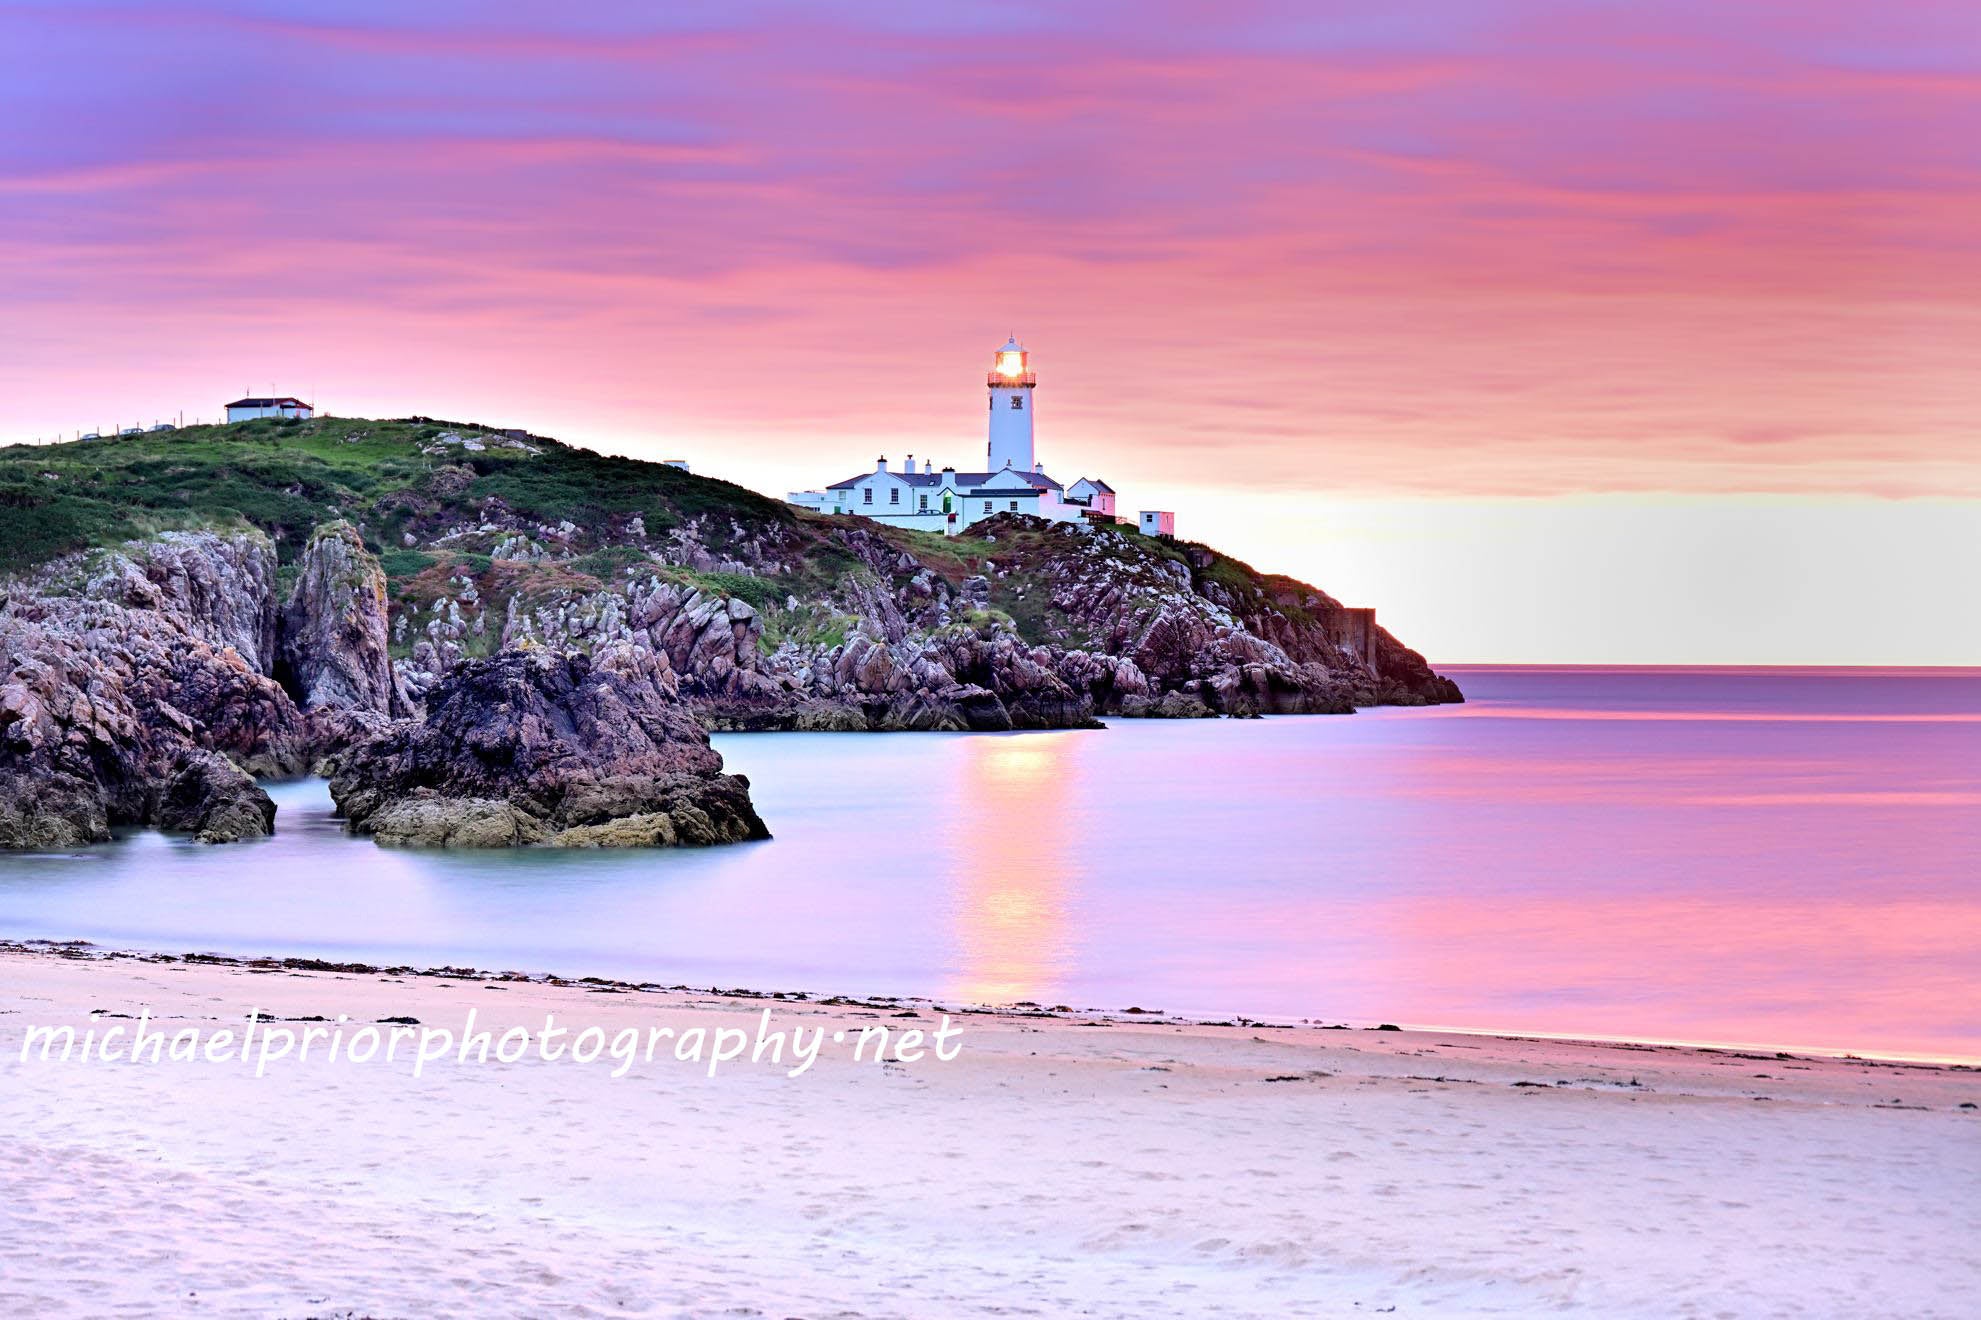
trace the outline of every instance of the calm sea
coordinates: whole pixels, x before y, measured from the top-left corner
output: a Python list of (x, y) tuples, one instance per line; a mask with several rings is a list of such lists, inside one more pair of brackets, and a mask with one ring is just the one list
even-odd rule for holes
[(997, 735), (738, 735), (717, 740), (732, 768), (748, 773), (775, 841), (702, 852), (433, 854), (385, 850), (341, 835), (320, 781), (278, 786), (279, 836), (217, 849), (147, 833), (68, 855), (0, 858), (0, 937), (92, 940), (110, 946), (470, 965), (718, 985), (1349, 1021), (1981, 1058), (1981, 671), (1455, 669), (1472, 702), (1462, 707), (1242, 722), (1117, 722), (1107, 731)]

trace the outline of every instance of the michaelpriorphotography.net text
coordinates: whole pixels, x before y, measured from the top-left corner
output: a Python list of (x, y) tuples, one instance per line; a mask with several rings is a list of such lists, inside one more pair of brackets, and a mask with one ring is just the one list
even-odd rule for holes
[(153, 1023), (148, 1008), (127, 1025), (101, 1017), (79, 1034), (74, 1026), (25, 1025), (18, 1055), (21, 1064), (144, 1065), (178, 1064), (237, 1065), (262, 1078), (272, 1066), (320, 1063), (403, 1067), (419, 1078), (429, 1065), (516, 1064), (528, 1059), (545, 1063), (603, 1064), (610, 1079), (625, 1077), (636, 1064), (681, 1063), (703, 1066), (713, 1078), (727, 1065), (780, 1069), (791, 1079), (807, 1073), (827, 1044), (850, 1047), (853, 1061), (920, 1063), (926, 1056), (946, 1062), (959, 1054), (962, 1031), (944, 1014), (934, 1032), (874, 1025), (850, 1028), (774, 1026), (771, 1009), (764, 1009), (754, 1031), (735, 1026), (650, 1027), (559, 1024), (554, 1012), (546, 1012), (540, 1027), (477, 1028), (477, 1010), (470, 1008), (458, 1028), (424, 1025), (409, 1017), (354, 1024), (346, 1013), (278, 1023), (251, 1009), (240, 1028), (184, 1026), (169, 1030)]

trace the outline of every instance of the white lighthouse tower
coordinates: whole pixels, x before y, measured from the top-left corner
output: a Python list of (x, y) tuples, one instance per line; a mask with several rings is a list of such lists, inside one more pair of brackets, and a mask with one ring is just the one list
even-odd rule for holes
[(1007, 467), (1022, 473), (1034, 471), (1033, 393), (1037, 376), (1029, 369), (1027, 352), (1013, 335), (997, 352), (993, 367), (987, 379), (989, 389), (988, 470), (993, 474)]

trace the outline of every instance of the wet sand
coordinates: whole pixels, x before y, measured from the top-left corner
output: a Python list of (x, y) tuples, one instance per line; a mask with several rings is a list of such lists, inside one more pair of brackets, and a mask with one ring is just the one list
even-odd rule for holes
[[(1981, 1150), (1981, 1073), (1965, 1067), (1431, 1033), (1183, 1023), (1143, 1016), (972, 1012), (910, 1001), (821, 1001), (487, 976), (331, 970), (15, 948), (0, 951), (0, 1155), (0, 1314), (178, 1314), (300, 1316), (475, 1314), (808, 1316), (1481, 1314), (1961, 1316), (1981, 1292), (1981, 1255), (1973, 1229)], [(781, 1027), (934, 1031), (945, 1008), (962, 1030), (955, 1059), (876, 1064), (828, 1047), (802, 1076), (740, 1062), (717, 1072), (664, 1055), (610, 1079), (608, 1064), (437, 1062), (416, 1078), (407, 1066), (281, 1060), (259, 1079), (243, 1065), (23, 1062), (27, 1024), (101, 1029), (148, 1011), (155, 1029), (241, 1027), (251, 1007), (275, 1019), (407, 1019), (455, 1029), (472, 1006), (480, 1028), (539, 1027), (547, 1011), (574, 1027), (757, 1030), (767, 1006)]]

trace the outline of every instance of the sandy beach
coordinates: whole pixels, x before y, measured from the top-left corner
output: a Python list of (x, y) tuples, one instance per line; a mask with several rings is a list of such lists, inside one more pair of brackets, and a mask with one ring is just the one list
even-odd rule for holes
[[(450, 1314), (775, 1316), (1521, 1314), (1966, 1316), (1981, 1284), (1972, 1220), (1981, 1170), (1981, 1076), (1971, 1068), (1412, 1032), (1186, 1024), (1121, 1015), (983, 1013), (921, 1003), (794, 1000), (487, 976), (332, 971), (16, 948), (0, 955), (0, 1120), (9, 1134), (0, 1211), (0, 1312), (11, 1315), (421, 1316)], [(472, 1007), (481, 1027), (540, 1026), (547, 1012), (575, 1028), (759, 1031), (767, 1007), (782, 1027), (932, 1031), (951, 1012), (954, 1058), (876, 1064), (828, 1046), (801, 1076), (743, 1061), (717, 1071), (663, 1054), (612, 1079), (610, 1063), (437, 1061), (429, 1067), (283, 1059), (259, 1077), (245, 1064), (22, 1061), (28, 1025), (103, 1030), (145, 1014), (162, 1031), (242, 1027), (251, 1008), (293, 1031), (299, 1018), (459, 1026)]]

